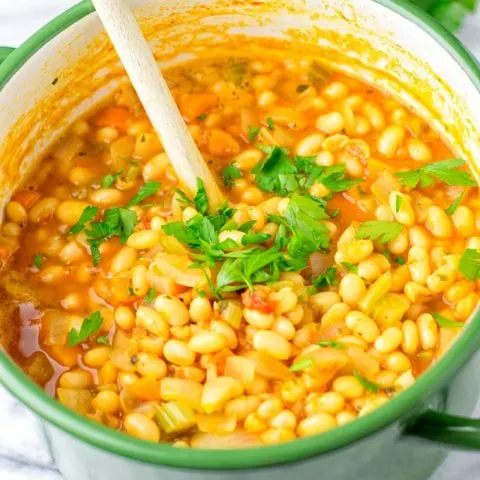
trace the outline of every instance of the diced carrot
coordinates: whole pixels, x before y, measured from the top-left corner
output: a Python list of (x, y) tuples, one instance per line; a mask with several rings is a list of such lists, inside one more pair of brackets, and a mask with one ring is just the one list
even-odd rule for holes
[(80, 353), (81, 355), (81, 350), (80, 346), (70, 347), (58, 345), (54, 345), (50, 347), (50, 356), (57, 362), (66, 367), (74, 367), (77, 363), (77, 358)]
[(198, 116), (208, 112), (208, 111), (217, 106), (218, 102), (218, 98), (215, 94), (208, 92), (196, 93), (182, 96), (180, 103), (180, 111), (187, 121), (194, 121)]
[(126, 130), (127, 122), (131, 115), (129, 110), (123, 107), (112, 106), (106, 108), (94, 117), (93, 122), (95, 126), (102, 127), (113, 127), (118, 128), (122, 130)]
[(217, 156), (224, 157), (229, 157), (238, 154), (240, 150), (240, 146), (238, 142), (229, 134), (221, 130), (217, 129), (213, 129), (210, 133), (209, 138), (208, 145), (210, 153)]
[(41, 197), (41, 196), (37, 191), (20, 190), (13, 195), (12, 200), (16, 201), (22, 204), (26, 210), (31, 208)]
[(161, 397), (160, 392), (160, 383), (155, 377), (147, 376), (140, 379), (136, 382), (129, 386), (130, 392), (138, 399), (144, 401), (149, 401), (160, 400)]

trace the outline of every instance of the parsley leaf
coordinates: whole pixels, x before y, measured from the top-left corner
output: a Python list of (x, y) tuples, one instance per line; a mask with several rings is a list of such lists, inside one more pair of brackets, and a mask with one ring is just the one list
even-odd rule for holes
[(320, 250), (327, 250), (329, 245), (328, 228), (320, 221), (329, 217), (321, 203), (317, 202), (310, 197), (294, 194), (291, 198), (285, 213), (285, 219), (292, 234), (288, 246), (288, 253), (295, 265), (295, 269), (299, 270), (305, 267), (311, 254)]
[(359, 382), (363, 387), (366, 390), (371, 393), (377, 393), (380, 388), (381, 387), (377, 384), (370, 381), (364, 377), (356, 370), (354, 370), (353, 373), (354, 376)]
[(324, 340), (316, 342), (316, 344), (322, 347), (331, 347), (335, 349), (341, 350), (346, 348), (346, 345), (343, 343), (330, 340)]
[(298, 189), (299, 185), (295, 175), (297, 171), (296, 167), (291, 163), (287, 155), (288, 151), (277, 146), (272, 147), (263, 147), (268, 156), (251, 171), (255, 174), (255, 181), (260, 189), (268, 192), (277, 193), (284, 196)]
[(362, 224), (357, 232), (356, 237), (358, 239), (363, 239), (368, 238), (374, 240), (379, 239), (381, 243), (386, 243), (391, 241), (397, 237), (405, 227), (401, 224), (396, 222), (377, 220), (379, 221), (367, 221)]
[(221, 173), (223, 178), (224, 185), (230, 188), (235, 184), (234, 180), (237, 179), (241, 178), (243, 175), (240, 169), (232, 163), (223, 169)]
[(459, 262), (458, 269), (463, 276), (472, 282), (479, 278), (480, 278), (480, 251), (473, 249), (466, 249), (462, 255)]
[(90, 336), (96, 333), (100, 328), (103, 322), (102, 316), (99, 311), (94, 311), (89, 317), (85, 318), (79, 331), (73, 328), (69, 331), (67, 336), (68, 346), (72, 347), (87, 340)]
[(423, 188), (428, 187), (433, 185), (435, 179), (442, 181), (449, 185), (456, 186), (477, 186), (476, 182), (470, 173), (466, 171), (457, 170), (467, 163), (462, 159), (453, 159), (451, 160), (445, 160), (425, 165), (416, 170), (400, 172), (395, 174), (399, 181), (407, 187), (414, 188), (419, 184)]
[(100, 258), (99, 245), (104, 242), (115, 236), (119, 236), (122, 244), (126, 243), (127, 239), (133, 232), (138, 220), (135, 212), (126, 208), (116, 207), (105, 211), (104, 216), (104, 220), (99, 222), (90, 223), (89, 229), (84, 230), (87, 236), (87, 240), (90, 245), (93, 263), (96, 267), (100, 262)]
[(404, 265), (406, 262), (404, 258), (402, 257), (398, 257), (394, 260), (400, 265)]
[(124, 171), (122, 171), (112, 174), (111, 173), (106, 175), (102, 180), (101, 184), (101, 188), (104, 189), (110, 188), (116, 181), (123, 172)]
[(242, 239), (242, 245), (247, 246), (253, 244), (260, 244), (265, 242), (271, 238), (271, 234), (261, 233), (253, 233), (245, 235)]
[(148, 303), (152, 303), (157, 293), (155, 289), (154, 288), (150, 288), (147, 294), (144, 298), (144, 300)]
[(182, 191), (178, 189), (175, 189), (175, 191), (178, 196), (178, 198), (177, 196), (179, 202), (185, 205), (192, 206), (194, 206), (194, 202)]
[(331, 191), (334, 192), (339, 192), (347, 190), (357, 185), (362, 182), (362, 179), (355, 179), (345, 178), (345, 164), (340, 164), (326, 167), (317, 180), (321, 183)]
[(248, 126), (248, 133), (247, 135), (250, 143), (253, 143), (256, 139), (259, 133), (260, 133), (261, 127), (256, 127), (249, 125)]
[(267, 126), (269, 130), (273, 131), (275, 128), (274, 122), (271, 116), (266, 119)]
[(465, 324), (462, 322), (453, 321), (438, 313), (434, 312), (431, 314), (437, 322), (440, 327), (445, 328), (462, 328)]
[(231, 291), (238, 290), (246, 287), (253, 288), (253, 283), (262, 283), (277, 280), (279, 275), (278, 262), (281, 258), (281, 255), (275, 247), (268, 250), (264, 250), (260, 249), (249, 252), (249, 255), (243, 258), (229, 258), (225, 261), (217, 275), (217, 290)]
[(341, 265), (346, 268), (349, 272), (356, 273), (358, 272), (358, 267), (355, 265), (348, 262), (341, 262)]
[(445, 209), (445, 211), (449, 216), (453, 215), (462, 202), (466, 192), (465, 189), (460, 196), (455, 199), (455, 200), (450, 206)]
[(397, 213), (399, 212), (403, 201), (403, 197), (397, 194), (395, 198), (395, 210)]
[(309, 357), (305, 358), (290, 366), (289, 369), (290, 371), (295, 372), (304, 370), (312, 366), (313, 364), (313, 360)]
[(337, 277), (337, 269), (334, 267), (328, 267), (324, 273), (312, 280), (312, 284), (318, 289), (324, 289), (330, 286), (338, 284)]
[(203, 215), (207, 213), (209, 207), (208, 200), (206, 192), (203, 181), (199, 178), (197, 178), (197, 192), (194, 201), (197, 211)]
[(84, 209), (77, 223), (70, 229), (69, 234), (75, 234), (81, 232), (85, 228), (85, 224), (95, 218), (99, 211), (99, 208), (94, 206), (89, 206)]
[(109, 339), (107, 335), (102, 335), (104, 336), (99, 336), (96, 341), (99, 344), (108, 345), (109, 343)]
[(197, 120), (202, 121), (206, 119), (208, 115), (207, 113), (203, 113), (199, 115), (196, 118)]
[(39, 270), (42, 266), (44, 261), (43, 255), (41, 254), (36, 254), (33, 259), (33, 262), (36, 268), (37, 267)]
[(137, 193), (130, 201), (127, 205), (127, 208), (138, 204), (147, 198), (157, 193), (160, 187), (160, 182), (154, 181), (149, 181), (142, 185)]

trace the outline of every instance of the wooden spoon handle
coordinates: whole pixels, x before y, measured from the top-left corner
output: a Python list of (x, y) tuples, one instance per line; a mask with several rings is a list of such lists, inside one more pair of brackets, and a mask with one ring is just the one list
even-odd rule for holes
[(198, 177), (203, 180), (211, 209), (215, 210), (225, 203), (225, 199), (189, 132), (165, 80), (162, 75), (148, 44), (143, 35), (133, 14), (125, 0), (92, 0), (107, 32), (141, 101), (150, 120), (160, 138), (163, 145), (178, 176), (184, 183), (190, 194), (194, 194), (197, 190), (196, 181)]

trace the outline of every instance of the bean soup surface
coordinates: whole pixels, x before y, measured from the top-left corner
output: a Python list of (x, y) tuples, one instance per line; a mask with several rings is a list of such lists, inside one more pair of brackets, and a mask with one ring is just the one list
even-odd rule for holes
[(456, 158), (435, 131), (409, 109), (370, 86), (327, 69), (313, 59), (266, 60), (262, 58), (226, 58), (218, 61), (200, 60), (167, 70), (166, 77), (191, 133), (225, 191), (228, 203), (218, 211), (211, 211), (201, 180), (196, 193), (185, 193), (132, 87), (124, 86), (95, 114), (75, 123), (45, 159), (31, 180), (8, 203), (0, 241), (0, 251), (5, 267), (1, 279), (2, 298), (18, 328), (18, 341), (9, 349), (12, 356), (35, 382), (65, 405), (95, 421), (145, 440), (171, 443), (176, 447), (229, 448), (274, 444), (327, 431), (373, 411), (414, 383), (417, 377), (446, 351), (478, 304), (478, 263), (480, 244), (480, 202), (474, 180), (462, 160)]

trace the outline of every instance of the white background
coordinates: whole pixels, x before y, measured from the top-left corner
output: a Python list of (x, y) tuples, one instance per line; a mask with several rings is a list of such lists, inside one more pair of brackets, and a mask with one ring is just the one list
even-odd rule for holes
[[(0, 480), (62, 480), (56, 470), (50, 454), (43, 441), (38, 422), (33, 415), (17, 402), (0, 387)], [(17, 46), (29, 36), (52, 18), (77, 2), (73, 0), (0, 0), (0, 46)], [(474, 480), (480, 478), (480, 455), (461, 453), (452, 453), (431, 480)], [(469, 19), (464, 29), (459, 36), (475, 55), (480, 59), (480, 11)], [(480, 408), (477, 408), (477, 417), (480, 416)]]

